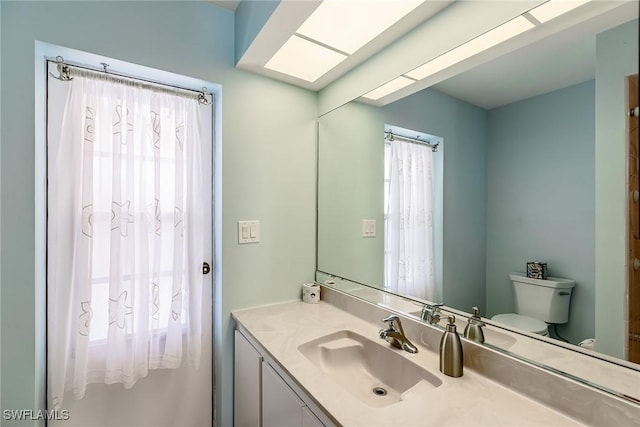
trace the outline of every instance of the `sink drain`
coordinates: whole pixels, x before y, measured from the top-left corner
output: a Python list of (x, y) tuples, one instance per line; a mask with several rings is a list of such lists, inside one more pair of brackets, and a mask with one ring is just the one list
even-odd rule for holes
[(372, 390), (373, 394), (377, 396), (386, 396), (387, 394), (387, 390), (382, 387), (374, 387)]

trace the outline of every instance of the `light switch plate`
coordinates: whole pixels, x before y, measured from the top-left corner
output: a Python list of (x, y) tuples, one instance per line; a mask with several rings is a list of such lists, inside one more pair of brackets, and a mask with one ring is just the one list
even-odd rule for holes
[(363, 219), (362, 224), (362, 237), (376, 237), (376, 220), (374, 219)]
[(238, 221), (238, 244), (254, 243), (258, 243), (260, 240), (260, 222), (257, 220), (250, 220), (246, 221)]

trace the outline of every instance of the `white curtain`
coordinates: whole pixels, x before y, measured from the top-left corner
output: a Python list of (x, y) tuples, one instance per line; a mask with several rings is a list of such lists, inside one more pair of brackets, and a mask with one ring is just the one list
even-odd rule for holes
[(431, 148), (424, 144), (408, 142), (397, 139), (392, 142), (387, 152), (389, 162), (388, 166), (388, 193), (386, 198), (385, 221), (385, 288), (390, 291), (434, 301), (436, 297), (434, 274), (433, 205), (433, 174), (432, 165), (433, 153)]
[(50, 400), (56, 409), (61, 407), (64, 392), (71, 390), (76, 399), (83, 398), (88, 383), (121, 383), (128, 389), (151, 369), (180, 367), (184, 356), (196, 368), (200, 361), (202, 317), (203, 207), (201, 155), (202, 129), (197, 109), (202, 107), (197, 100), (178, 93), (110, 80), (91, 74), (77, 75), (70, 81), (59, 146), (50, 175), (48, 202), (48, 366)]

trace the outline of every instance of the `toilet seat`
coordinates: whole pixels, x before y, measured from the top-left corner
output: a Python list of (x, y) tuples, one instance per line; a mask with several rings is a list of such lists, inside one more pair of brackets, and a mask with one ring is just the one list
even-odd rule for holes
[(528, 332), (546, 336), (548, 335), (547, 324), (541, 320), (513, 313), (507, 313), (503, 314), (499, 314), (492, 317), (491, 319), (497, 322), (523, 330)]

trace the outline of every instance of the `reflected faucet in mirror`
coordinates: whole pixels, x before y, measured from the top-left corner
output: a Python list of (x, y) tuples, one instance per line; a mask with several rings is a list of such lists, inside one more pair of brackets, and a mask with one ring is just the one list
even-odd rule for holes
[(420, 315), (421, 320), (426, 322), (430, 324), (437, 324), (440, 320), (440, 309), (443, 305), (443, 303), (434, 303), (432, 304), (425, 304), (422, 309), (421, 316)]

